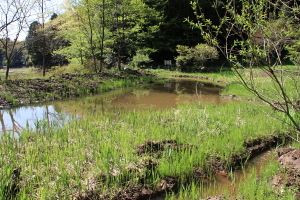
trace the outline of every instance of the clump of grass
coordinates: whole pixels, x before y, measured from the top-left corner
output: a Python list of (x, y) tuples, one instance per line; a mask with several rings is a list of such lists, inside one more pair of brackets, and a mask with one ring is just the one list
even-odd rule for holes
[[(181, 186), (177, 195), (173, 194), (167, 195), (166, 199), (170, 200), (177, 199), (175, 200), (196, 199), (203, 199), (214, 196), (218, 196), (222, 199), (247, 199), (251, 200), (260, 199), (295, 199), (293, 191), (288, 189), (283, 186), (279, 189), (274, 189), (274, 184), (273, 186), (272, 181), (276, 174), (278, 174), (280, 170), (279, 164), (274, 157), (273, 154), (266, 163), (266, 164), (258, 168), (256, 166), (250, 167), (249, 171), (244, 173), (244, 177), (242, 178), (242, 182), (235, 180), (234, 173), (231, 174), (232, 180), (231, 184), (221, 188), (214, 188), (217, 190), (211, 193), (210, 194), (210, 190), (215, 187), (213, 184), (204, 182), (191, 182), (190, 184)], [(210, 180), (213, 183), (218, 181), (216, 180)]]
[(276, 160), (272, 159), (271, 160), (267, 166), (262, 167), (262, 169), (260, 169), (260, 173), (258, 177), (257, 173), (258, 174), (255, 168), (251, 170), (251, 172), (245, 181), (239, 185), (238, 190), (238, 192), (236, 196), (238, 199), (271, 199), (295, 199), (294, 193), (290, 190), (286, 188), (283, 187), (279, 190), (274, 189), (274, 185), (271, 184), (274, 177), (279, 171), (279, 164)]
[(172, 71), (160, 69), (156, 69), (154, 70), (150, 70), (151, 72), (156, 73), (157, 73), (159, 77), (164, 78), (169, 78), (173, 76), (173, 75), (177, 76), (184, 75), (182, 76), (193, 77), (206, 78), (208, 79), (203, 79), (204, 82), (209, 82), (214, 84), (218, 83), (220, 85), (224, 85), (224, 83), (229, 83), (233, 81), (237, 81), (238, 80), (233, 71), (227, 71), (221, 72), (215, 73), (217, 72), (207, 73), (187, 73), (176, 71)]
[(6, 99), (8, 102), (11, 102), (12, 106), (16, 106), (18, 104), (17, 100), (11, 93), (4, 91), (0, 96), (0, 98)]

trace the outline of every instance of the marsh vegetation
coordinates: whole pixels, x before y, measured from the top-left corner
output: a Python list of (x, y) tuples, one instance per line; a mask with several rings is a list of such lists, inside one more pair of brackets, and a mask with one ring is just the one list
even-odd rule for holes
[[(200, 188), (205, 188), (204, 184), (206, 180), (213, 181), (213, 175), (217, 173), (235, 182), (232, 172), (241, 167), (252, 157), (263, 150), (279, 146), (290, 140), (290, 136), (296, 139), (297, 133), (286, 123), (280, 122), (275, 118), (276, 112), (268, 106), (257, 101), (250, 93), (242, 92), (238, 83), (225, 86), (224, 95), (234, 97), (232, 101), (216, 105), (200, 101), (183, 103), (174, 108), (166, 109), (132, 109), (116, 109), (108, 115), (98, 112), (82, 115), (83, 117), (65, 121), (63, 126), (53, 121), (50, 126), (46, 120), (41, 120), (33, 127), (23, 131), (17, 138), (11, 132), (1, 135), (1, 190), (0, 194), (2, 198), (30, 199), (143, 199), (168, 194), (165, 198), (170, 199), (194, 199), (207, 198), (207, 194)], [(246, 179), (244, 187), (242, 182), (235, 193), (223, 192), (228, 197), (235, 196), (240, 198), (253, 199), (261, 198), (268, 199), (280, 198), (293, 199), (296, 188), (289, 190), (284, 184), (281, 189), (284, 193), (273, 189), (272, 184), (268, 184), (272, 177), (279, 169), (278, 164), (271, 159), (266, 171), (261, 169), (260, 179), (256, 178), (256, 171)], [(218, 81), (234, 82), (235, 78), (232, 74), (226, 72), (225, 76), (210, 74), (208, 81)], [(138, 88), (131, 93), (140, 98), (149, 94), (149, 90)], [(82, 105), (86, 108), (95, 106), (95, 101), (90, 101), (88, 97)], [(68, 103), (61, 104), (64, 109), (68, 109)], [(116, 97), (103, 98), (109, 102)], [(178, 87), (177, 93), (185, 94)], [(167, 71), (161, 71), (166, 76)]]
[[(4, 131), (0, 138), (0, 199), (75, 199), (79, 200), (98, 199), (147, 199), (156, 197), (168, 199), (199, 199), (214, 196), (218, 199), (300, 199), (299, 183), (300, 155), (299, 145), (300, 117), (299, 59), (300, 33), (299, 1), (293, 0), (222, 1), (174, 0), (87, 0), (71, 1), (59, 16), (54, 10), (45, 11), (49, 2), (42, 0), (5, 0), (0, 5), (3, 16), (0, 20), (0, 68), (7, 68), (0, 71), (0, 109), (14, 108), (22, 105), (88, 96), (134, 86), (131, 94), (142, 101), (152, 93), (146, 84), (164, 83), (167, 89), (170, 85), (166, 78), (183, 77), (196, 78), (197, 97), (203, 97), (206, 92), (204, 83), (209, 82), (215, 85), (213, 94), (219, 94), (220, 86), (224, 87), (217, 101), (210, 99), (205, 104), (203, 98), (196, 98), (191, 101), (181, 101), (187, 96), (185, 90), (178, 86), (174, 90), (181, 105), (172, 105), (165, 95), (163, 100), (168, 108), (155, 110), (152, 106), (142, 109), (138, 101), (128, 109), (123, 106), (109, 110), (110, 103), (118, 99), (116, 93), (96, 101), (87, 98), (79, 103), (75, 100), (59, 102), (56, 108), (71, 113), (70, 117), (51, 120), (47, 117), (35, 121), (33, 126), (28, 122), (24, 130), (15, 125), (12, 131)], [(259, 170), (254, 169), (247, 173), (247, 164), (257, 154), (271, 148), (277, 149), (267, 158), (269, 162)], [(205, 192), (218, 187), (205, 184), (219, 178), (226, 180), (235, 191), (222, 191), (223, 195)], [(237, 167), (246, 173), (242, 182), (235, 174)], [(31, 71), (11, 69), (25, 65), (32, 67)], [(28, 33), (24, 42), (19, 38), (27, 27)], [(16, 125), (12, 110), (7, 110), (8, 116)], [(1, 109), (0, 122), (3, 127), (3, 113)], [(296, 147), (278, 148), (287, 144)], [(75, 113), (69, 104), (78, 108)], [(127, 98), (118, 105), (127, 102), (132, 96)]]

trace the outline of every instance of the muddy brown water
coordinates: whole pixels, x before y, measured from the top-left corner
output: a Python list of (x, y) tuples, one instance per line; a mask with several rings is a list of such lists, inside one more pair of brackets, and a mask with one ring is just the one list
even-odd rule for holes
[(221, 87), (203, 83), (197, 81), (185, 79), (177, 79), (160, 84), (150, 84), (146, 86), (129, 89), (125, 89), (115, 90), (104, 94), (72, 99), (61, 101), (56, 101), (44, 103), (40, 103), (25, 105), (21, 107), (3, 110), (0, 110), (0, 135), (4, 133), (13, 132), (16, 136), (26, 127), (36, 128), (39, 124), (44, 123), (51, 125), (51, 122), (61, 122), (66, 118), (70, 118), (75, 112), (77, 117), (82, 117), (96, 112), (107, 113), (111, 112), (116, 109), (123, 109), (132, 110), (136, 109), (140, 110), (147, 109), (166, 109), (175, 108), (180, 104), (187, 102), (214, 103), (219, 104), (223, 101), (220, 95)]
[(239, 169), (229, 174), (224, 174), (220, 173), (214, 174), (212, 178), (210, 179), (205, 183), (204, 182), (201, 188), (199, 189), (205, 198), (216, 196), (223, 194), (230, 196), (234, 196), (237, 192), (239, 189), (239, 185), (248, 178), (251, 172), (251, 171), (255, 171), (258, 176), (259, 176), (261, 168), (264, 166), (266, 166), (271, 156), (271, 151), (266, 151), (248, 161), (246, 165), (242, 168), (244, 169)]
[[(103, 114), (112, 112), (116, 109), (134, 110), (155, 109), (172, 109), (185, 102), (195, 102), (220, 104), (224, 102), (220, 95), (222, 88), (217, 86), (203, 83), (194, 80), (182, 79), (177, 79), (160, 84), (153, 84), (142, 87), (130, 89), (125, 89), (115, 90), (104, 94), (65, 100), (63, 101), (56, 101), (45, 103), (25, 105), (21, 107), (4, 110), (0, 110), (0, 135), (8, 133), (13, 133), (17, 138), (25, 127), (36, 128), (42, 123), (46, 123), (49, 125), (54, 122), (59, 123), (72, 118), (72, 116), (81, 117), (99, 112)], [(215, 196), (225, 192), (233, 194), (237, 189), (238, 183), (243, 181), (247, 177), (247, 173), (254, 168), (258, 169), (267, 163), (266, 160), (267, 152), (252, 160), (249, 165), (245, 170), (239, 170), (230, 175), (216, 174), (211, 179), (204, 181), (198, 190), (203, 194), (203, 197)], [(159, 197), (154, 200), (161, 200), (165, 197)]]
[[(267, 165), (269, 160), (271, 159), (272, 150), (268, 150), (258, 155), (247, 162), (243, 169), (239, 169), (229, 174), (225, 174), (221, 173), (213, 174), (211, 178), (203, 179), (198, 185), (196, 191), (197, 193), (201, 194), (203, 199), (213, 199), (218, 200), (220, 196), (225, 195), (225, 197), (229, 197), (228, 200), (232, 196), (236, 195), (239, 189), (240, 184), (244, 182), (248, 178), (252, 171), (256, 172), (257, 176), (259, 176), (261, 168)], [(164, 195), (159, 197), (153, 198), (150, 200), (165, 200), (166, 198)], [(223, 198), (226, 199), (228, 198)]]

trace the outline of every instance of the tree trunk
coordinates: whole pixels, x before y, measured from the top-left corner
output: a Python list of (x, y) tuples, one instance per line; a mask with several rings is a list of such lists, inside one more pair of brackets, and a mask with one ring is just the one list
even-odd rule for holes
[(7, 67), (5, 76), (5, 80), (8, 80), (9, 73), (11, 62), (11, 60), (9, 59), (7, 59)]

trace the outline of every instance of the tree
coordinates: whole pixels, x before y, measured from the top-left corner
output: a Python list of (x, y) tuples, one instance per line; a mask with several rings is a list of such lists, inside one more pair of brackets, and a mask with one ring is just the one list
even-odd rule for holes
[(66, 57), (71, 60), (78, 59), (79, 63), (79, 64), (83, 65), (88, 58), (89, 46), (88, 41), (87, 41), (83, 31), (82, 30), (82, 25), (77, 19), (75, 14), (76, 10), (74, 10), (70, 9), (69, 11), (63, 14), (60, 18), (61, 22), (59, 26), (58, 36), (63, 38), (68, 41), (70, 45), (63, 46), (63, 47), (56, 50), (56, 53), (64, 55)]
[(116, 65), (119, 70), (121, 70), (121, 63), (128, 63), (137, 53), (135, 52), (139, 49), (151, 49), (153, 46), (149, 41), (153, 38), (158, 26), (153, 21), (160, 17), (157, 12), (153, 9), (149, 7), (141, 0), (127, 0), (123, 1), (115, 0), (108, 1), (107, 13), (110, 13), (106, 17), (107, 38), (106, 39), (105, 45), (108, 51), (106, 53), (107, 57), (106, 60), (107, 64), (111, 66)]
[[(109, 33), (107, 31), (107, 17), (111, 15), (108, 11), (109, 5), (109, 1), (105, 0), (98, 1), (96, 0), (81, 0), (83, 1), (73, 2), (70, 6), (68, 12), (63, 15), (64, 21), (60, 26), (60, 36), (70, 41), (71, 46), (61, 49), (57, 51), (69, 57), (80, 59), (79, 60), (82, 65), (86, 63), (92, 63), (92, 67), (95, 72), (102, 71), (104, 61), (105, 47), (105, 42), (108, 37)], [(100, 59), (100, 65), (98, 66), (99, 61)]]
[(24, 45), (18, 45), (18, 39), (20, 35), (27, 25), (27, 19), (31, 16), (31, 12), (33, 9), (34, 4), (29, 0), (1, 0), (0, 3), (1, 16), (0, 21), (1, 25), (0, 26), (1, 38), (0, 42), (1, 46), (5, 53), (5, 57), (7, 64), (5, 79), (8, 79), (10, 67), (15, 56), (19, 54), (25, 47), (25, 42)]
[(90, 46), (89, 45), (89, 50), (92, 57), (94, 70), (97, 72), (97, 67), (96, 48), (95, 34), (94, 33), (96, 28), (95, 25), (93, 18), (95, 15), (94, 8), (96, 7), (95, 2), (96, 1), (90, 0), (83, 0), (81, 1), (82, 5), (77, 7), (77, 12), (76, 14), (78, 18), (81, 22), (82, 24), (82, 28)]
[[(40, 12), (40, 16), (39, 17), (41, 21), (40, 26), (40, 32), (39, 36), (42, 37), (39, 39), (40, 43), (40, 52), (42, 56), (42, 64), (43, 76), (45, 76), (46, 72), (46, 68), (50, 67), (49, 66), (49, 64), (47, 64), (47, 60), (50, 59), (52, 50), (49, 45), (49, 39), (52, 40), (46, 35), (48, 34), (45, 26), (46, 22), (47, 15), (49, 15), (50, 14), (46, 12), (47, 5), (46, 7), (46, 0), (37, 0), (38, 8)], [(54, 19), (56, 18), (54, 14), (54, 17), (50, 17)]]
[(130, 30), (133, 26), (134, 22), (136, 22), (135, 13), (138, 13), (139, 11), (134, 9), (134, 7), (131, 7), (131, 0), (117, 1), (119, 0), (113, 0), (112, 13), (113, 17), (111, 19), (111, 25), (110, 30), (112, 34), (111, 38), (111, 42), (112, 41), (110, 45), (113, 51), (116, 61), (118, 69), (121, 70), (121, 63), (126, 61), (125, 60), (129, 57), (129, 53), (130, 45), (133, 45), (132, 44), (130, 40), (130, 34), (131, 34)]
[(218, 59), (219, 55), (217, 54), (219, 54), (216, 48), (212, 46), (205, 44), (199, 44), (194, 47), (190, 47), (182, 45), (177, 45), (176, 51), (180, 54), (176, 57), (176, 63), (179, 68), (183, 71), (200, 71), (204, 70), (206, 61), (212, 61), (210, 60)]
[[(178, 55), (176, 51), (176, 46), (179, 45), (194, 46), (199, 43), (203, 43), (203, 40), (199, 31), (191, 26), (186, 19), (192, 20), (196, 20), (196, 16), (190, 5), (190, 0), (143, 0), (148, 6), (156, 10), (156, 11), (160, 16), (155, 22), (158, 26), (158, 30), (154, 34), (153, 39), (149, 42), (153, 47), (149, 47), (157, 50), (149, 56), (156, 62), (162, 64), (166, 60), (173, 60)], [(199, 1), (202, 3), (207, 1)]]
[(121, 63), (128, 63), (136, 53), (139, 48), (147, 48), (146, 41), (152, 37), (156, 30), (157, 25), (150, 22), (157, 17), (157, 13), (154, 9), (150, 8), (140, 0), (126, 0), (122, 1), (116, 0), (104, 0), (100, 1), (94, 0), (83, 0), (73, 4), (68, 13), (63, 16), (67, 19), (66, 20), (61, 29), (63, 30), (62, 35), (71, 42), (71, 46), (58, 51), (66, 55), (78, 57), (82, 64), (87, 62), (92, 64), (94, 71), (101, 71), (104, 65), (111, 66), (117, 65), (118, 69), (121, 69)]
[(26, 39), (28, 52), (31, 58), (31, 64), (36, 67), (41, 67), (43, 70), (52, 66), (59, 65), (67, 64), (68, 62), (64, 56), (57, 54), (53, 53), (60, 48), (64, 47), (69, 45), (67, 41), (61, 37), (58, 36), (58, 31), (59, 31), (58, 27), (60, 23), (58, 16), (55, 12), (51, 17), (49, 22), (44, 25), (44, 29), (42, 29), (42, 25), (37, 21), (32, 22), (29, 28), (28, 34)]
[[(284, 117), (278, 114), (278, 119), (292, 126), (299, 132), (300, 130), (300, 114), (299, 63), (295, 62), (298, 67), (298, 71), (289, 71), (283, 69), (284, 50), (287, 49), (292, 56), (299, 54), (299, 43), (300, 39), (299, 35), (300, 21), (299, 15), (300, 11), (298, 1), (294, 0), (290, 1), (278, 0), (267, 0), (245, 1), (247, 0), (210, 1), (212, 6), (217, 14), (219, 20), (213, 21), (203, 11), (198, 0), (193, 3), (193, 8), (198, 14), (198, 22), (192, 24), (200, 29), (203, 36), (208, 43), (214, 45), (223, 53), (231, 67), (234, 69), (241, 82), (244, 87), (255, 95), (261, 100), (269, 105), (280, 114), (283, 113)], [(268, 78), (268, 88), (258, 83), (255, 70), (260, 69)], [(244, 74), (242, 69), (247, 69), (248, 73)]]
[(27, 44), (28, 44), (27, 47), (28, 52), (31, 58), (31, 64), (34, 66), (42, 66), (43, 62), (43, 58), (42, 54), (40, 50), (41, 42), (42, 42), (41, 39), (42, 38), (39, 31), (41, 24), (37, 21), (35, 21), (30, 24), (30, 25), (28, 33), (26, 40)]
[(133, 66), (137, 68), (144, 67), (153, 61), (149, 56), (153, 51), (152, 49), (148, 48), (143, 48), (145, 49), (140, 49), (136, 51), (136, 55), (134, 56), (133, 57), (131, 63)]

